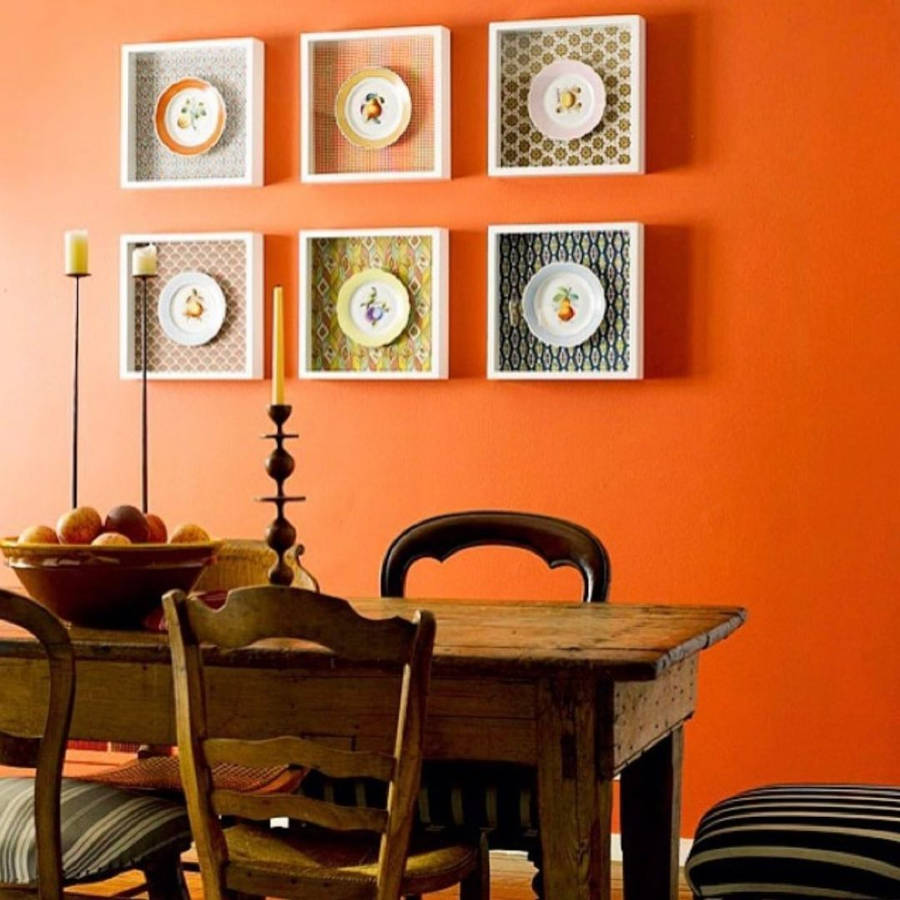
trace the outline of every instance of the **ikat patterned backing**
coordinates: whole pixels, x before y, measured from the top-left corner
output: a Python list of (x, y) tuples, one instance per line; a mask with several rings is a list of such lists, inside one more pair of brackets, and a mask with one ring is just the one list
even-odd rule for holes
[[(434, 250), (431, 237), (416, 235), (375, 235), (367, 237), (338, 237), (316, 238), (311, 243), (309, 302), (311, 321), (310, 344), (310, 368), (314, 371), (387, 371), (429, 372), (432, 367), (432, 336), (433, 308), (432, 264)], [(353, 274), (369, 267), (385, 269), (399, 278), (408, 289), (411, 307), (409, 323), (403, 333), (391, 344), (377, 348), (368, 348), (351, 341), (341, 330), (338, 323), (336, 304), (341, 285)]]
[[(135, 57), (135, 180), (142, 181), (239, 177), (244, 174), (247, 133), (246, 93), (247, 61), (244, 48), (223, 48), (170, 50), (139, 53)], [(170, 151), (159, 140), (155, 132), (154, 115), (157, 98), (167, 86), (178, 80), (189, 76), (200, 77), (215, 86), (224, 99), (227, 114), (225, 130), (219, 142), (205, 154), (194, 156), (181, 156)]]
[[(208, 241), (158, 242), (158, 277), (147, 281), (148, 313), (148, 372), (177, 372), (188, 373), (211, 372), (242, 373), (247, 366), (247, 274), (248, 264), (246, 243), (239, 240), (212, 240)], [(224, 293), (226, 304), (226, 316), (221, 330), (208, 344), (194, 347), (180, 345), (166, 336), (160, 325), (157, 312), (159, 294), (169, 280), (182, 271), (201, 271), (214, 278)], [(141, 292), (132, 287), (134, 321), (131, 326), (134, 348), (135, 369), (139, 371), (141, 366)], [(129, 258), (134, 245), (128, 245)]]
[[(632, 78), (636, 59), (634, 31), (626, 25), (564, 27), (541, 30), (500, 32), (499, 37), (500, 84), (498, 117), (500, 133), (499, 165), (503, 167), (539, 167), (573, 165), (627, 165), (633, 163), (631, 133), (633, 118), (639, 114), (632, 96)], [(536, 129), (528, 114), (528, 94), (532, 79), (548, 64), (566, 58), (579, 60), (592, 67), (602, 78), (607, 94), (605, 110), (600, 125), (582, 138), (566, 142), (549, 139)]]
[[(631, 301), (629, 294), (631, 255), (631, 239), (627, 231), (611, 230), (500, 234), (498, 244), (497, 297), (491, 299), (497, 306), (497, 369), (501, 371), (549, 372), (625, 371), (629, 368)], [(586, 266), (598, 276), (605, 291), (607, 307), (603, 322), (590, 339), (575, 347), (562, 347), (545, 344), (531, 333), (521, 311), (521, 299), (530, 278), (546, 264), (566, 260)]]

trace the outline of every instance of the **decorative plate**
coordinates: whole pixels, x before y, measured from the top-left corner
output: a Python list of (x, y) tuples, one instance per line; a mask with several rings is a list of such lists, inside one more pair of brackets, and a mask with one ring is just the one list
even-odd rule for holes
[(223, 291), (217, 282), (207, 274), (196, 271), (186, 271), (178, 274), (167, 282), (160, 293), (158, 304), (158, 319), (165, 334), (176, 343), (187, 346), (199, 346), (207, 343), (219, 333), (225, 319), (226, 303)]
[(407, 288), (395, 275), (381, 269), (369, 268), (355, 274), (341, 285), (336, 306), (339, 327), (355, 343), (369, 347), (380, 347), (391, 343), (403, 332), (407, 325), (410, 313), (410, 303)]
[(533, 124), (542, 134), (554, 140), (569, 141), (582, 137), (592, 131), (601, 122), (606, 102), (606, 92), (602, 79), (594, 69), (579, 61), (565, 58), (545, 66), (532, 80), (528, 97), (528, 111)]
[(522, 297), (522, 308), (526, 324), (537, 339), (551, 345), (571, 347), (579, 345), (591, 337), (603, 321), (606, 309), (606, 300), (604, 290), (598, 277), (585, 266), (568, 262), (558, 262), (544, 266), (529, 280)]
[(340, 131), (349, 142), (364, 149), (380, 149), (395, 143), (407, 129), (411, 118), (411, 99), (408, 87), (398, 74), (388, 68), (372, 67), (359, 70), (344, 81), (337, 92), (334, 113)]
[(216, 88), (207, 81), (194, 77), (188, 77), (169, 85), (160, 95), (157, 101), (155, 113), (155, 127), (158, 138), (173, 153), (185, 156), (199, 155), (207, 152), (219, 141), (225, 129), (226, 111), (224, 100)]

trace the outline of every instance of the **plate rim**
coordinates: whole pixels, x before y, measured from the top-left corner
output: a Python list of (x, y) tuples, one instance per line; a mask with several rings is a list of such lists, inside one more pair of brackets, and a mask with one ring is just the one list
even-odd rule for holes
[[(381, 66), (367, 66), (355, 71), (342, 82), (335, 96), (333, 115), (341, 133), (348, 142), (362, 149), (372, 150), (383, 149), (397, 142), (408, 130), (412, 115), (412, 101), (409, 87), (401, 75), (389, 67)], [(346, 101), (353, 88), (367, 77), (380, 77), (392, 83), (395, 88), (399, 86), (405, 94), (404, 112), (398, 127), (387, 136), (377, 139), (364, 138), (352, 128), (345, 114)]]
[[(411, 310), (411, 303), (408, 288), (396, 274), (389, 270), (376, 267), (367, 267), (351, 275), (342, 282), (335, 305), (339, 327), (346, 337), (355, 343), (368, 348), (380, 348), (393, 343), (408, 327)], [(373, 342), (372, 337), (357, 329), (349, 313), (350, 297), (359, 282), (375, 279), (398, 287), (402, 290), (403, 302), (406, 311), (404, 316), (397, 317), (400, 326), (396, 333), (386, 332), (390, 337), (384, 340), (382, 335)]]
[[(181, 156), (196, 156), (205, 154), (218, 144), (224, 133), (227, 121), (227, 107), (220, 91), (210, 82), (197, 76), (187, 76), (170, 83), (158, 94), (154, 110), (154, 131), (159, 142), (170, 151)], [(219, 114), (216, 127), (208, 139), (195, 147), (188, 147), (175, 141), (164, 125), (166, 109), (172, 97), (180, 91), (192, 88), (213, 91), (218, 98), (219, 106)], [(167, 101), (165, 98), (171, 94)]]
[[(542, 343), (552, 346), (573, 347), (579, 346), (592, 338), (604, 320), (608, 305), (606, 292), (598, 274), (587, 266), (573, 261), (557, 260), (543, 266), (531, 276), (522, 293), (520, 302), (523, 317), (529, 330), (534, 337)], [(550, 270), (571, 269), (574, 268), (585, 271), (596, 284), (598, 288), (602, 302), (602, 307), (599, 313), (594, 312), (595, 324), (585, 336), (578, 339), (579, 332), (575, 332), (572, 338), (556, 338), (548, 341), (543, 335), (538, 333), (538, 325), (536, 321), (532, 321), (534, 305), (526, 303), (527, 298), (537, 290), (536, 284), (540, 278), (549, 276)]]
[[(544, 66), (533, 76), (529, 85), (527, 105), (530, 120), (535, 128), (545, 137), (555, 141), (566, 142), (579, 139), (585, 136), (595, 129), (600, 123), (606, 110), (606, 101), (607, 97), (605, 84), (599, 72), (591, 66), (581, 60), (569, 57), (552, 61)], [(602, 93), (599, 111), (594, 122), (593, 116), (585, 121), (585, 125), (591, 122), (589, 126), (565, 136), (549, 133), (542, 128), (536, 120), (533, 110), (539, 103), (536, 86), (543, 75), (550, 69), (563, 67), (568, 66), (581, 70), (584, 74), (585, 79), (596, 83)]]
[[(196, 347), (203, 346), (211, 341), (218, 335), (222, 328), (227, 314), (227, 302), (224, 291), (216, 279), (207, 273), (197, 270), (185, 270), (175, 274), (161, 287), (157, 301), (157, 318), (163, 331), (169, 339), (182, 346)], [(178, 335), (174, 333), (177, 327), (170, 315), (170, 302), (166, 303), (166, 294), (172, 283), (180, 279), (198, 279), (212, 284), (221, 298), (221, 318), (214, 332), (202, 340), (190, 339), (184, 340), (185, 333), (178, 328)], [(167, 314), (163, 315), (164, 308)], [(180, 286), (172, 290), (178, 290)]]

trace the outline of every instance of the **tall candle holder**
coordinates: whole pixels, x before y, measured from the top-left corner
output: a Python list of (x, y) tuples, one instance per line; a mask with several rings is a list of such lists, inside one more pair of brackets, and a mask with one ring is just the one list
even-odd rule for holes
[(156, 277), (155, 272), (146, 274), (137, 274), (132, 276), (141, 283), (141, 368), (142, 390), (141, 446), (142, 458), (142, 512), (146, 514), (149, 510), (148, 501), (148, 403), (147, 380), (148, 369), (147, 312), (147, 279)]
[(82, 278), (90, 277), (89, 273), (67, 273), (68, 277), (73, 278), (75, 282), (74, 313), (74, 347), (73, 370), (73, 413), (71, 487), (71, 508), (75, 509), (78, 505), (78, 442), (79, 420), (79, 342), (80, 320), (80, 282)]
[[(264, 462), (266, 471), (276, 484), (276, 495), (257, 498), (258, 502), (270, 502), (276, 505), (276, 517), (270, 524), (266, 532), (266, 543), (278, 556), (268, 573), (269, 582), (274, 585), (288, 586), (293, 582), (294, 571), (285, 561), (284, 556), (296, 541), (296, 530), (283, 513), (286, 503), (305, 501), (304, 496), (287, 496), (284, 491), (284, 483), (294, 471), (295, 461), (283, 445), (286, 440), (299, 438), (298, 434), (286, 433), (283, 426), (292, 413), (292, 406), (287, 404), (273, 404), (268, 407), (268, 415), (276, 427), (275, 433), (265, 434), (262, 438), (275, 440), (275, 447)], [(302, 548), (298, 546), (297, 555), (302, 554)]]

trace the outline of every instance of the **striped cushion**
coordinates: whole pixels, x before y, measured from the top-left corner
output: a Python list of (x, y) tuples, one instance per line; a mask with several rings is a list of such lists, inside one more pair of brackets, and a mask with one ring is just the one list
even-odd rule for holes
[[(134, 794), (106, 785), (63, 778), (61, 792), (62, 845), (64, 878), (68, 884), (96, 879), (132, 868), (138, 868), (147, 860), (168, 852), (181, 852), (191, 845), (190, 827), (183, 804), (146, 794)], [(33, 797), (34, 780), (29, 777), (0, 778), (0, 883), (15, 884), (33, 883), (36, 878), (36, 857)]]
[(719, 803), (702, 818), (684, 871), (697, 898), (751, 898), (808, 897), (895, 900), (900, 897), (900, 788), (860, 785), (788, 784), (770, 786), (744, 792)]

